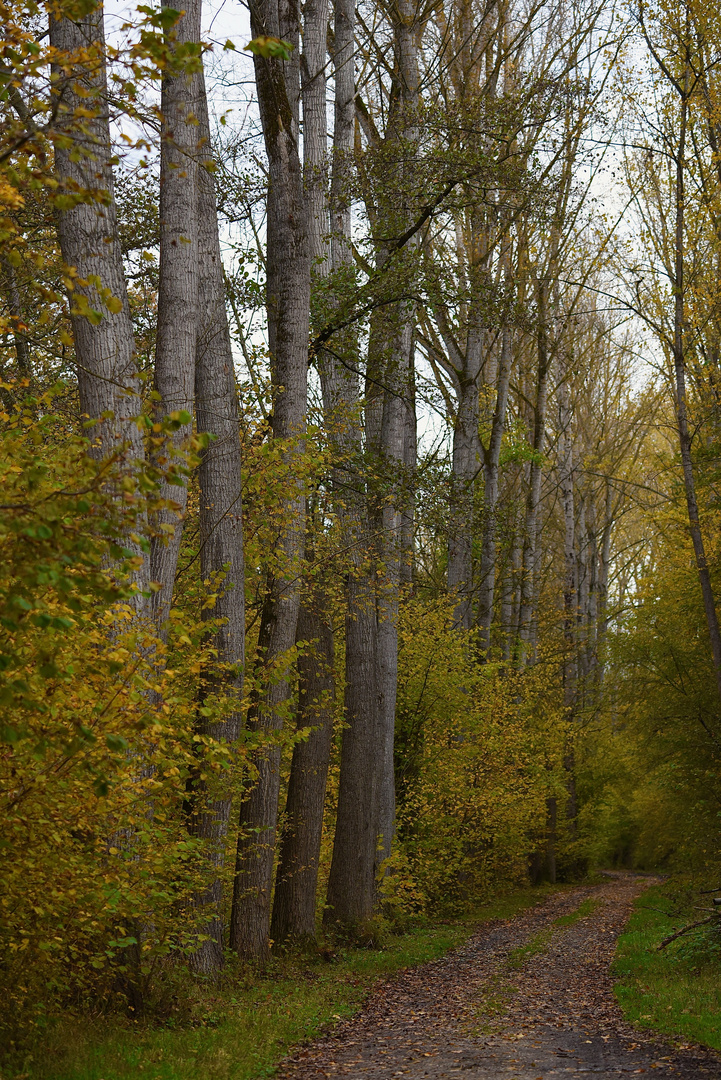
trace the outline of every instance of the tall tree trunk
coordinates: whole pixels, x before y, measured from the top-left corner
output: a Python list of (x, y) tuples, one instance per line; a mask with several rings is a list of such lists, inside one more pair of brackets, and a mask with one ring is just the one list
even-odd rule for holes
[[(69, 296), (81, 411), (99, 424), (91, 432), (91, 453), (99, 458), (118, 453), (125, 469), (131, 475), (144, 456), (143, 436), (136, 420), (142, 409), (141, 390), (135, 359), (134, 336), (117, 227), (106, 80), (106, 53), (102, 7), (97, 6), (80, 20), (50, 17), (50, 42), (66, 59), (66, 67), (54, 67), (55, 93), (59, 95), (56, 124), (72, 138), (71, 146), (55, 145), (55, 167), (61, 191), (81, 200), (58, 213), (58, 233), (63, 261), (71, 270), (72, 289)], [(149, 576), (147, 559), (135, 574), (137, 611), (145, 611)], [(101, 313), (100, 321), (88, 317), (93, 311)], [(107, 413), (113, 419), (101, 419)]]
[[(563, 628), (564, 652), (562, 669), (563, 689), (563, 705), (566, 710), (566, 718), (571, 721), (575, 720), (579, 659), (577, 621), (579, 617), (579, 559), (576, 551), (574, 469), (571, 397), (569, 391), (570, 367), (566, 350), (561, 349), (559, 357), (558, 408), (559, 456), (559, 483), (563, 521)], [(571, 838), (575, 839), (577, 807), (575, 779), (575, 746), (571, 733), (563, 757), (568, 796), (566, 804), (566, 818)]]
[(409, 380), (410, 356), (413, 340), (413, 325), (410, 316), (400, 312), (400, 324), (397, 328), (390, 361), (385, 365), (382, 420), (377, 446), (387, 487), (383, 494), (378, 523), (380, 556), (382, 574), (377, 586), (376, 608), (377, 618), (377, 644), (378, 728), (377, 737), (378, 771), (376, 805), (378, 842), (376, 860), (378, 866), (390, 856), (395, 827), (395, 787), (394, 754), (395, 717), (397, 687), (398, 624), (401, 571), (401, 516), (406, 433), (406, 388)]
[(517, 615), (514, 602), (518, 592), (521, 556), (519, 524), (517, 520), (517, 514), (514, 510), (512, 525), (512, 533), (510, 541), (508, 561), (504, 576), (501, 597), (501, 626), (503, 635), (502, 644), (502, 660), (509, 660), (514, 649), (517, 627)]
[[(577, 631), (578, 607), (578, 563), (576, 545), (575, 483), (572, 423), (572, 413), (568, 383), (570, 372), (566, 352), (562, 349), (559, 359), (558, 424), (560, 448), (559, 471), (559, 484), (564, 523), (564, 576), (563, 589), (565, 650), (562, 671), (564, 702), (567, 721), (574, 721), (576, 712), (578, 672)], [(571, 838), (575, 839), (577, 812), (574, 736), (570, 733), (564, 753), (565, 780), (567, 791), (566, 818)]]
[[(208, 167), (212, 161), (209, 120), (203, 73), (199, 73), (198, 134), (200, 146), (198, 176), (198, 326), (195, 369), (196, 424), (198, 434), (211, 434), (212, 440), (203, 451), (199, 468), (200, 558), (202, 581), (225, 573), (214, 608), (202, 611), (205, 618), (223, 620), (212, 636), (221, 673), (207, 673), (203, 689), (208, 693), (218, 692), (238, 699), (238, 708), (221, 723), (208, 723), (198, 714), (199, 733), (230, 742), (237, 740), (243, 722), (239, 703), (242, 696), (245, 635), (245, 615), (241, 457), (238, 402), (231, 341), (225, 302), (225, 288), (213, 176)], [(209, 795), (199, 784), (194, 793), (198, 807), (192, 826), (195, 833), (209, 841), (212, 862), (219, 870), (222, 865), (230, 822), (231, 792), (218, 789)], [(192, 967), (205, 974), (212, 974), (223, 965), (222, 899), (220, 878), (216, 878), (199, 901), (208, 907), (207, 939), (191, 957)]]
[(316, 275), (326, 276), (330, 269), (329, 260), (328, 235), (330, 227), (328, 197), (327, 107), (325, 70), (328, 17), (328, 0), (308, 0), (303, 11), (303, 50), (301, 60), (302, 99), (303, 107), (303, 169), (308, 215), (308, 241), (312, 272)]
[(414, 531), (417, 459), (417, 426), (414, 351), (412, 347), (410, 356), (408, 385), (405, 402), (404, 483), (401, 516), (401, 565), (400, 570), (401, 582), (404, 586), (411, 587), (413, 582), (414, 568)]
[(505, 427), (507, 404), (512, 362), (512, 331), (508, 325), (504, 325), (501, 334), (501, 355), (496, 378), (496, 400), (488, 449), (483, 451), (484, 463), (484, 510), (478, 609), (479, 651), (486, 655), (490, 645), (495, 593), (498, 484), (500, 455)]
[[(198, 97), (197, 63), (178, 60), (177, 47), (200, 43), (201, 0), (192, 0), (168, 35), (171, 57), (179, 69), (163, 75), (161, 94), (160, 215), (160, 256), (154, 390), (159, 395), (154, 407), (157, 421), (181, 411), (188, 417), (156, 452), (157, 463), (168, 468), (191, 435), (192, 425), (198, 305), (198, 217), (197, 213)], [(176, 504), (160, 511), (154, 524), (158, 533), (152, 539), (150, 569), (152, 581), (160, 587), (153, 595), (153, 615), (162, 637), (166, 636), (187, 501), (187, 483), (181, 475), (177, 483), (161, 482), (159, 496)]]
[(315, 583), (309, 595), (302, 599), (297, 630), (298, 643), (308, 643), (298, 662), (299, 678), (298, 728), (308, 727), (312, 729), (308, 738), (296, 743), (293, 754), (286, 804), (286, 821), (281, 843), (271, 925), (271, 937), (275, 943), (315, 938), (316, 896), (327, 778), (332, 740), (334, 679), (333, 668), (333, 635), (324, 583)]
[(355, 6), (348, 0), (334, 0), (334, 47), (333, 58), (334, 80), (334, 118), (330, 206), (331, 244), (331, 264), (334, 272), (351, 268), (353, 260), (351, 242), (351, 209), (353, 169), (354, 130), (356, 108), (355, 67)]
[(23, 329), (24, 324), (23, 309), (20, 292), (18, 284), (16, 268), (7, 258), (3, 256), (2, 264), (6, 281), (6, 289), (7, 305), (14, 338), (16, 357), (16, 368), (18, 378), (23, 379), (31, 376), (30, 356), (27, 337)]
[(599, 558), (597, 528), (597, 516), (595, 498), (595, 494), (592, 490), (589, 497), (589, 510), (587, 516), (588, 540), (588, 551), (586, 563), (588, 570), (588, 613), (586, 627), (586, 671), (592, 688), (594, 685), (597, 672), (598, 656), (598, 588)]
[[(284, 707), (290, 694), (290, 656), (295, 640), (299, 606), (299, 574), (304, 545), (305, 499), (301, 478), (294, 478), (295, 465), (304, 452), (306, 414), (310, 293), (310, 265), (303, 177), (296, 136), (297, 68), (278, 59), (254, 56), (259, 107), (269, 166), (269, 185), (267, 205), (267, 298), (269, 343), (274, 400), (271, 424), (273, 438), (282, 442), (292, 481), (282, 511), (282, 526), (277, 545), (278, 568), (269, 575), (259, 634), (259, 654), (271, 677), (250, 723), (254, 730), (272, 732), (282, 728)], [(242, 957), (264, 963), (269, 957), (269, 920), (280, 780), (280, 749), (271, 746), (256, 755), (257, 781), (242, 802), (231, 923), (231, 945)], [(298, 39), (300, 21), (297, 0), (285, 5), (272, 0), (253, 0), (250, 7), (252, 36), (274, 36), (291, 42)]]
[(469, 629), (472, 625), (473, 597), (473, 572), (472, 541), (474, 498), (474, 483), (480, 467), (479, 412), (479, 397), (480, 359), (471, 365), (467, 363), (468, 349), (463, 370), (459, 372), (458, 401), (453, 433), (448, 552), (448, 592), (457, 599), (454, 620), (458, 628)]
[[(611, 487), (607, 480), (606, 485), (604, 504), (604, 515), (599, 554), (598, 585), (598, 624), (597, 637), (599, 642), (605, 642), (608, 626), (608, 593), (611, 551), (611, 539), (613, 519), (613, 500)], [(597, 679), (597, 684), (600, 690), (603, 686), (605, 671), (605, 656), (602, 650), (598, 664)]]
[(476, 590), (474, 579), (473, 544), (476, 480), (484, 462), (484, 450), (479, 436), (481, 380), (483, 376), (487, 385), (495, 384), (495, 361), (492, 354), (483, 357), (487, 334), (484, 324), (484, 307), (483, 298), (487, 283), (489, 244), (487, 216), (474, 211), (470, 216), (470, 242), (467, 251), (461, 234), (456, 235), (459, 262), (464, 268), (463, 277), (468, 277), (467, 287), (470, 293), (464, 351), (457, 347), (444, 311), (437, 311), (436, 315), (448, 354), (457, 397), (457, 405), (453, 435), (449, 522), (448, 563), (448, 590), (457, 600), (453, 621), (459, 628), (470, 629), (473, 624), (473, 607)]
[(547, 394), (549, 363), (548, 331), (547, 326), (548, 288), (547, 281), (541, 281), (538, 290), (538, 363), (533, 421), (533, 456), (530, 466), (529, 485), (526, 506), (519, 620), (519, 634), (521, 653), (519, 660), (521, 668), (526, 665), (533, 651), (534, 627), (538, 582), (537, 566), (538, 560), (538, 517), (540, 502), (542, 475), (542, 459), (545, 443)]
[[(335, 353), (344, 353), (345, 364), (326, 362), (322, 371), (325, 416), (334, 440), (334, 484), (346, 549), (350, 552), (351, 568), (346, 580), (344, 733), (342, 739), (337, 816), (325, 914), (326, 924), (360, 925), (372, 916), (374, 903), (376, 733), (377, 713), (375, 596), (368, 566), (368, 528), (364, 486), (360, 473), (362, 447), (357, 341), (354, 335), (348, 334), (335, 343)], [(341, 288), (347, 287), (353, 277), (350, 210), (355, 109), (354, 44), (355, 8), (353, 0), (335, 0), (334, 64), (335, 104), (331, 189), (332, 268)]]
[[(344, 708), (347, 726), (343, 734), (336, 827), (328, 889), (325, 921), (351, 927), (360, 926), (372, 917), (375, 900), (375, 887), (377, 759), (377, 702), (375, 691), (377, 677), (375, 596), (372, 584), (364, 573), (350, 573), (347, 587), (347, 610), (345, 624), (346, 652), (352, 656), (351, 681), (346, 683)], [(362, 533), (355, 542), (361, 543), (364, 538)]]
[[(293, 753), (286, 805), (286, 823), (281, 842), (271, 923), (271, 937), (274, 942), (315, 937), (316, 893), (326, 785), (332, 733), (333, 641), (323, 584), (316, 579), (301, 601), (296, 636), (298, 644), (311, 643), (299, 659), (298, 729), (309, 726), (314, 729), (308, 739), (296, 744)], [(326, 277), (330, 271), (328, 237), (329, 228), (326, 96), (325, 66), (328, 10), (327, 0), (312, 0), (304, 7), (303, 54), (301, 60), (303, 118), (304, 181), (308, 214), (309, 242), (312, 282)], [(318, 360), (321, 368), (333, 361), (325, 354)], [(314, 524), (309, 513), (308, 525)]]
[(582, 692), (582, 682), (587, 673), (586, 662), (586, 654), (589, 601), (589, 539), (586, 518), (586, 500), (581, 492), (579, 500), (576, 552), (576, 566), (575, 573), (577, 586), (576, 619), (576, 701)]
[[(401, 521), (406, 433), (406, 404), (410, 375), (416, 316), (415, 303), (403, 301), (381, 316), (376, 330), (379, 355), (374, 366), (382, 373), (383, 392), (379, 431), (371, 421), (367, 425), (368, 446), (378, 454), (387, 486), (377, 518), (379, 527), (379, 550), (383, 571), (378, 587), (376, 606), (378, 623), (377, 656), (378, 688), (378, 772), (376, 833), (378, 837), (377, 868), (390, 856), (395, 829), (395, 784), (394, 751), (398, 650), (398, 621), (401, 575)], [(385, 148), (393, 147), (399, 161), (397, 176), (399, 201), (387, 217), (381, 213), (382, 228), (401, 231), (411, 223), (406, 184), (414, 182), (412, 162), (418, 138), (418, 116), (420, 81), (418, 58), (418, 12), (411, 0), (400, 0), (393, 10), (394, 85), (392, 89)], [(410, 265), (418, 241), (413, 238), (403, 253), (403, 261)], [(379, 261), (382, 266), (391, 255), (384, 243), (380, 246)], [(374, 334), (372, 327), (368, 366), (370, 372), (374, 365), (371, 354)], [(374, 410), (369, 407), (369, 422)]]
[(578, 605), (576, 544), (575, 527), (574, 468), (570, 397), (567, 383), (569, 372), (564, 361), (560, 374), (559, 387), (557, 391), (560, 441), (559, 484), (564, 522), (564, 583), (563, 587), (565, 655), (563, 669), (564, 703), (567, 710), (571, 711), (575, 702), (576, 682), (576, 663), (575, 656), (577, 609)]

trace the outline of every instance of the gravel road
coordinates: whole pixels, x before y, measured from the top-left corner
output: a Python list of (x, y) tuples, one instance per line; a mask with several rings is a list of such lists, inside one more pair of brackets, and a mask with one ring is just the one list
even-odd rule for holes
[[(607, 1080), (646, 1073), (658, 1080), (721, 1078), (721, 1060), (711, 1052), (695, 1046), (673, 1047), (625, 1024), (614, 996), (609, 971), (617, 938), (627, 921), (635, 898), (649, 883), (649, 879), (622, 874), (606, 876), (602, 883), (559, 893), (515, 918), (483, 927), (463, 946), (442, 959), (405, 972), (376, 988), (360, 1014), (336, 1027), (331, 1034), (285, 1060), (277, 1074), (284, 1080), (317, 1080), (337, 1077), (416, 1080), (461, 1077), (465, 1080), (564, 1080), (591, 1075)], [(574, 913), (586, 900), (593, 900), (593, 909), (569, 926), (553, 926), (558, 917)]]

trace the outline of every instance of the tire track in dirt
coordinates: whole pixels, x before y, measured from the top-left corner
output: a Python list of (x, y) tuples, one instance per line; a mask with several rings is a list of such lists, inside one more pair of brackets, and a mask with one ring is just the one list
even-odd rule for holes
[[(508, 921), (484, 926), (463, 946), (439, 960), (411, 969), (376, 988), (359, 1014), (335, 1028), (332, 1033), (282, 1062), (278, 1075), (284, 1080), (319, 1080), (323, 1078), (437, 1080), (459, 1076), (466, 1080), (572, 1080), (591, 1075), (607, 1080), (646, 1073), (658, 1080), (721, 1080), (721, 1061), (714, 1053), (693, 1045), (676, 1048), (625, 1023), (613, 993), (609, 970), (618, 936), (627, 922), (635, 897), (653, 881), (630, 874), (613, 874), (596, 886), (584, 886), (560, 894)], [(568, 927), (553, 928), (555, 919), (572, 913), (591, 898), (596, 908)]]

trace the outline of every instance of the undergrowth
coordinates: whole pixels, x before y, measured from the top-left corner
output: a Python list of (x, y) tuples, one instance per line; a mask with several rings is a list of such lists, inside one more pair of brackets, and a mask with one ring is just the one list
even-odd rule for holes
[(702, 927), (676, 940), (659, 952), (659, 945), (664, 939), (685, 926), (704, 917), (703, 907), (710, 906), (705, 898), (679, 889), (677, 884), (668, 883), (650, 888), (639, 897), (625, 933), (619, 938), (614, 970), (619, 978), (615, 991), (626, 1018), (639, 1025), (684, 1040), (697, 1042), (721, 1051), (721, 929), (711, 926)]
[(383, 949), (326, 949), (318, 956), (288, 956), (274, 960), (271, 968), (261, 977), (228, 968), (222, 988), (203, 991), (202, 984), (192, 983), (194, 1000), (184, 1002), (183, 1021), (143, 1022), (117, 1017), (67, 1017), (49, 1022), (45, 1030), (37, 1030), (28, 1044), (10, 1046), (0, 1058), (0, 1080), (125, 1080), (130, 1077), (151, 1080), (244, 1080), (271, 1075), (280, 1059), (292, 1047), (317, 1037), (324, 1029), (355, 1013), (377, 979), (437, 958), (463, 943), (481, 922), (509, 918), (544, 898), (552, 887), (523, 889), (482, 907), (464, 918), (428, 926), (419, 926), (388, 939)]

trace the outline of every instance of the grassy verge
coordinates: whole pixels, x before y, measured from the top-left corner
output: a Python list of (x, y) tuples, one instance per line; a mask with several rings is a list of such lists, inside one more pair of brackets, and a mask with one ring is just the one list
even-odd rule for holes
[(521, 890), (476, 910), (469, 917), (437, 925), (416, 928), (390, 939), (386, 947), (379, 950), (346, 949), (330, 963), (322, 959), (290, 958), (277, 961), (267, 974), (252, 981), (228, 979), (226, 988), (206, 997), (194, 1023), (183, 1026), (162, 1026), (105, 1018), (92, 1022), (74, 1019), (56, 1025), (38, 1037), (31, 1053), (16, 1053), (0, 1065), (0, 1080), (125, 1080), (130, 1077), (159, 1080), (241, 1080), (272, 1075), (275, 1065), (291, 1047), (315, 1037), (325, 1028), (357, 1011), (376, 979), (437, 958), (464, 942), (481, 922), (510, 917), (545, 898), (549, 887)]
[(637, 1024), (680, 1039), (697, 1042), (721, 1051), (721, 933), (707, 928), (688, 934), (659, 952), (658, 944), (677, 929), (702, 917), (685, 897), (681, 912), (677, 890), (668, 884), (647, 889), (639, 899), (625, 933), (619, 938), (615, 968), (619, 981), (616, 986), (616, 994), (627, 1019)]

